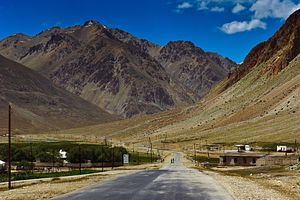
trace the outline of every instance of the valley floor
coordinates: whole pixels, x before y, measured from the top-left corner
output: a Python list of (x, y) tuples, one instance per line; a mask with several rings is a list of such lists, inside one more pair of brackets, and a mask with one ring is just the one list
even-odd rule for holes
[[(284, 200), (295, 200), (300, 198), (300, 178), (298, 172), (285, 174), (277, 173), (261, 173), (244, 175), (230, 174), (226, 168), (215, 171), (200, 169), (200, 173), (197, 173), (196, 170), (187, 168), (194, 168), (194, 164), (188, 159), (181, 159), (181, 164), (176, 163), (178, 159), (175, 154), (175, 164), (170, 164), (171, 156), (166, 157), (164, 164), (148, 164), (137, 166), (130, 166), (117, 168), (116, 170), (95, 174), (48, 179), (22, 181), (13, 183), (14, 189), (10, 191), (6, 191), (6, 184), (0, 184), (1, 200), (32, 199), (47, 199), (54, 198), (67, 193), (74, 192), (70, 195), (62, 197), (75, 197), (83, 191), (93, 191), (99, 188), (100, 190), (111, 184), (120, 183), (114, 180), (126, 180), (131, 177), (138, 177), (142, 175), (145, 177), (151, 176), (158, 175), (157, 181), (165, 186), (159, 189), (151, 190), (153, 197), (166, 194), (160, 193), (158, 191), (171, 189), (175, 192), (178, 188), (174, 190), (174, 181), (180, 181), (181, 189), (188, 188), (195, 192), (199, 185), (203, 187), (200, 183), (206, 180), (210, 180), (214, 184), (205, 186), (203, 191), (199, 195), (207, 194), (209, 198), (214, 189), (222, 190), (227, 199), (248, 200), (275, 200), (279, 199)], [(192, 173), (194, 174), (190, 182), (184, 178)], [(149, 184), (146, 188), (148, 191), (150, 185), (157, 187), (151, 180)], [(166, 198), (173, 200), (173, 195)], [(174, 176), (177, 170), (179, 172), (178, 176)], [(128, 187), (135, 183), (131, 182)], [(233, 170), (237, 171), (240, 169), (236, 168)], [(127, 192), (133, 194), (132, 190)], [(162, 170), (152, 170), (160, 168)], [(188, 174), (181, 174), (186, 172)], [(212, 195), (220, 194), (218, 193)]]
[(300, 198), (300, 180), (299, 176), (294, 176), (270, 177), (262, 177), (248, 178), (237, 176), (222, 175), (222, 174), (211, 172), (206, 172), (210, 175), (216, 179), (235, 199), (242, 200), (250, 200), (248, 199), (255, 200), (296, 200)]

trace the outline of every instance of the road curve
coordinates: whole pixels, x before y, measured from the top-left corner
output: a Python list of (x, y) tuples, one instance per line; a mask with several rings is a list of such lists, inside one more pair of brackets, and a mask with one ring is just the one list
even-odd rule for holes
[(97, 199), (106, 200), (197, 200), (231, 200), (233, 199), (214, 179), (207, 175), (196, 170), (187, 168), (181, 164), (182, 156), (180, 153), (175, 153), (174, 158), (175, 162), (168, 165), (159, 170), (148, 170), (120, 177), (114, 180), (92, 186), (83, 190), (79, 190), (57, 198), (57, 200), (99, 200)]

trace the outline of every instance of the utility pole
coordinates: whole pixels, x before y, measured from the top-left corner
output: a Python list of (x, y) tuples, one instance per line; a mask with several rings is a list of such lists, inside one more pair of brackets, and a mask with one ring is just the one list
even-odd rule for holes
[(56, 150), (52, 149), (52, 170), (54, 173), (55, 161), (55, 151)]
[(11, 184), (11, 161), (12, 157), (11, 150), (11, 107), (9, 104), (9, 111), (8, 109), (9, 114), (8, 131), (8, 188), (9, 190), (12, 189)]
[(104, 163), (104, 154), (105, 156), (104, 151), (104, 145), (101, 146), (101, 151), (102, 155), (101, 158), (102, 156), (101, 160), (102, 164), (101, 163), (102, 169), (102, 173), (104, 170), (104, 165), (103, 167)]
[(80, 157), (82, 157), (81, 153), (81, 149), (80, 144), (78, 145), (79, 151), (79, 171), (81, 175), (81, 166), (82, 158)]
[(114, 158), (115, 160), (114, 155), (114, 145), (112, 148), (112, 170), (114, 167)]
[(208, 159), (210, 157), (209, 152), (209, 147), (207, 141), (206, 139), (207, 152)]
[(193, 144), (194, 150), (194, 160), (196, 164), (196, 144), (195, 143)]
[(32, 142), (30, 142), (30, 156), (31, 162), (32, 174), (34, 172), (33, 159), (32, 145)]
[(153, 158), (152, 145), (151, 139), (149, 136), (150, 150), (150, 154), (151, 164), (153, 162)]
[(165, 145), (166, 143), (167, 138), (167, 134), (164, 135), (163, 149), (166, 149)]

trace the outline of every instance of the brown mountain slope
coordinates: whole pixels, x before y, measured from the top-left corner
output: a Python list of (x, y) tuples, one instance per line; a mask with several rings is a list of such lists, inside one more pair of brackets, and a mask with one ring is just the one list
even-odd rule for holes
[(95, 106), (83, 100), (77, 96), (55, 86), (47, 79), (42, 76), (38, 73), (26, 67), (7, 59), (0, 55), (0, 128), (7, 128), (7, 120), (8, 104), (10, 103), (13, 108), (13, 127), (22, 131), (55, 129), (77, 127), (86, 125), (107, 122), (121, 118), (109, 114)]
[[(88, 134), (96, 134), (110, 136), (118, 140), (122, 140), (130, 144), (136, 142), (146, 145), (148, 144), (148, 137), (150, 137), (155, 147), (161, 148), (165, 146), (174, 147), (181, 147), (185, 148), (193, 143), (216, 142), (224, 142), (230, 144), (240, 142), (248, 143), (255, 142), (292, 142), (300, 137), (300, 55), (299, 53), (300, 47), (293, 38), (299, 38), (298, 26), (300, 20), (299, 11), (298, 11), (289, 17), (283, 27), (275, 35), (278, 41), (288, 41), (288, 45), (282, 44), (281, 48), (265, 48), (264, 54), (267, 59), (260, 58), (260, 62), (256, 61), (251, 64), (251, 60), (247, 61), (255, 51), (251, 51), (244, 63), (234, 73), (246, 66), (246, 62), (250, 70), (228, 85), (230, 78), (226, 79), (220, 83), (203, 98), (200, 102), (193, 106), (161, 113), (150, 116), (123, 121), (120, 123), (114, 123), (90, 127), (90, 130), (102, 129), (102, 133), (90, 131)], [(279, 66), (277, 60), (285, 60), (289, 58), (287, 52), (293, 52), (297, 54), (286, 66), (283, 61)], [(270, 76), (269, 71), (273, 67), (282, 69)], [(79, 134), (86, 129), (77, 129), (71, 131)], [(290, 26), (286, 26), (292, 21), (297, 22)], [(265, 42), (257, 46), (263, 46), (269, 42)], [(286, 33), (279, 37), (278, 33)], [(259, 57), (260, 53), (255, 53)], [(258, 60), (254, 56), (253, 59)]]
[(235, 67), (237, 65), (235, 63), (216, 54), (203, 52), (203, 50), (195, 46), (193, 43), (184, 41), (179, 41), (175, 42), (171, 42), (166, 45), (159, 50), (159, 54), (156, 59), (161, 63), (171, 77), (178, 81), (191, 91), (195, 93), (200, 97), (204, 96), (215, 84), (222, 80), (228, 73), (230, 69)]
[(113, 29), (112, 32), (119, 40), (136, 47), (142, 52), (149, 54), (163, 66), (170, 77), (181, 85), (198, 100), (208, 92), (212, 87), (226, 76), (230, 70), (236, 67), (236, 63), (215, 53), (205, 52), (201, 49), (195, 46), (192, 42), (186, 41), (180, 41), (170, 42), (165, 46), (158, 46), (146, 40), (139, 39), (123, 31), (117, 29)]
[[(145, 40), (141, 40), (121, 30), (110, 29), (94, 21), (88, 21), (82, 26), (77, 26), (65, 29), (53, 28), (43, 32), (34, 37), (30, 37), (18, 34), (5, 39), (0, 42), (0, 53), (39, 72), (50, 79), (56, 84), (106, 110), (111, 113), (116, 113), (125, 117), (129, 117), (140, 114), (150, 114), (169, 109), (175, 106), (182, 106), (189, 105), (199, 99), (199, 94), (203, 94), (226, 75), (227, 71), (217, 67), (215, 63), (210, 66), (214, 67), (200, 65), (201, 58), (193, 59), (193, 63), (189, 67), (193, 67), (199, 71), (206, 71), (207, 73), (198, 73), (191, 78), (192, 74), (186, 74), (184, 78), (177, 78), (177, 76), (170, 75), (170, 71), (165, 68), (154, 55), (155, 53), (159, 54), (160, 47)], [(176, 64), (177, 68), (184, 68), (189, 61), (188, 56), (194, 55), (186, 55), (187, 60), (184, 65)], [(193, 81), (186, 84), (190, 77)], [(183, 46), (180, 51), (185, 51)], [(177, 70), (178, 74), (183, 70)], [(200, 87), (198, 82), (204, 86)], [(209, 63), (213, 63), (209, 58)], [(198, 84), (195, 86), (190, 86), (193, 84)]]
[(300, 10), (295, 12), (287, 19), (285, 24), (277, 31), (275, 35), (265, 42), (261, 43), (252, 49), (245, 59), (243, 63), (229, 74), (227, 83), (225, 87), (228, 87), (236, 82), (246, 75), (253, 68), (272, 59), (274, 60), (268, 65), (264, 68), (260, 75), (266, 74), (269, 76), (275, 75), (279, 73), (283, 69), (299, 54), (300, 50)]

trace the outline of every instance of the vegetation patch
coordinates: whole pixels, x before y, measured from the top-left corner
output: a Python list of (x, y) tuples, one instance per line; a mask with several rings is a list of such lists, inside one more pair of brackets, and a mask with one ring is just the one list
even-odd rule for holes
[[(73, 176), (83, 174), (88, 174), (100, 172), (99, 170), (95, 170), (83, 169), (85, 170), (81, 170), (81, 172), (78, 170), (67, 171), (59, 172), (40, 173), (22, 172), (20, 172), (12, 173), (12, 181), (23, 180), (33, 179), (46, 178), (54, 178), (51, 180), (59, 180), (58, 176), (59, 177), (68, 176)], [(7, 174), (1, 174), (0, 177), (0, 182), (6, 182), (8, 177)]]
[(129, 164), (134, 165), (136, 165), (148, 163), (155, 162), (159, 159), (161, 158), (158, 155), (154, 154), (152, 154), (152, 161), (151, 158), (151, 154), (149, 153), (136, 152), (133, 152), (129, 153)]

